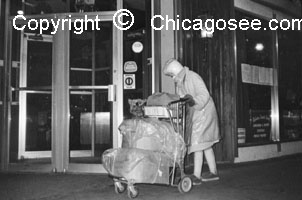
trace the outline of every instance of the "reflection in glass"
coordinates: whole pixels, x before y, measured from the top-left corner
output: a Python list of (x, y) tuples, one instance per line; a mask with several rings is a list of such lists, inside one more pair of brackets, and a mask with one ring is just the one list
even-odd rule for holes
[(47, 86), (51, 89), (52, 81), (52, 42), (43, 42), (43, 40), (27, 40), (27, 67), (26, 74), (21, 74), (20, 76), (26, 75), (26, 81), (27, 79), (26, 87), (35, 87), (33, 93), (26, 92), (26, 144), (25, 151), (43, 151), (51, 149), (51, 96), (50, 92), (42, 92), (38, 90), (42, 87)]
[[(93, 122), (92, 124), (93, 117), (92, 119), (91, 103), (92, 102), (91, 95), (70, 95), (70, 140), (70, 150), (90, 150), (92, 142), (91, 138)], [(96, 123), (96, 144), (103, 144), (107, 146), (111, 144), (111, 138), (109, 129), (110, 125), (110, 116), (111, 106), (107, 100), (107, 92), (103, 92), (96, 95), (96, 102), (98, 102), (96, 105), (97, 108), (95, 117)], [(101, 133), (106, 139), (102, 141), (102, 138), (98, 137)], [(103, 125), (106, 129), (104, 133), (103, 131), (98, 129), (98, 128), (102, 129)]]
[[(111, 125), (112, 111), (112, 106), (108, 99), (108, 93), (107, 89), (82, 89), (80, 90), (71, 88), (70, 101), (70, 145), (71, 155), (70, 162), (77, 163), (101, 163), (101, 156), (103, 151), (112, 147), (112, 129)], [(91, 25), (88, 30), (79, 35), (73, 33), (71, 29), (70, 52), (70, 86), (107, 86), (112, 84), (112, 22), (101, 22), (100, 27), (102, 27), (101, 31), (91, 31)]]
[(81, 136), (80, 131), (81, 133), (81, 122), (82, 114), (85, 113), (91, 113), (91, 95), (70, 95), (70, 150), (81, 150), (85, 149), (86, 150), (91, 149), (91, 142), (89, 143), (84, 143), (80, 141)]
[(47, 86), (51, 86), (52, 80), (52, 43), (48, 42), (34, 41), (28, 41), (27, 62), (27, 87)]
[(281, 140), (285, 140), (302, 139), (302, 83), (301, 78), (302, 74), (301, 65), (302, 64), (301, 55), (302, 50), (301, 45), (301, 36), (299, 31), (289, 31), (291, 30), (284, 31), (280, 30), (278, 33), (279, 57), (279, 93), (280, 127), (280, 132)]
[(73, 30), (70, 31), (71, 36), (70, 49), (70, 85), (108, 85), (112, 83), (111, 73), (112, 67), (112, 22), (102, 22), (100, 25), (102, 31), (91, 31), (91, 23), (87, 31), (85, 31), (81, 34), (75, 34)]
[(74, 70), (73, 69), (70, 73), (70, 85), (74, 86), (75, 85), (91, 85), (92, 76), (91, 71), (84, 71), (78, 70), (80, 71)]
[(42, 151), (51, 149), (51, 94), (27, 94), (27, 98), (26, 127), (26, 151)]

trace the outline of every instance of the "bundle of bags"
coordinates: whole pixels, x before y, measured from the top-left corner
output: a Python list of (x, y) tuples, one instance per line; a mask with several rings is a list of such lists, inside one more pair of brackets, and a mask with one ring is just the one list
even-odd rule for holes
[(157, 152), (153, 152), (148, 150), (133, 148), (119, 148), (115, 149), (109, 149), (103, 153), (103, 165), (110, 175), (123, 178), (132, 183), (148, 183), (169, 184), (169, 159), (162, 154)]
[(186, 146), (184, 141), (180, 134), (176, 133), (173, 127), (169, 122), (160, 120), (156, 118), (142, 118), (138, 119), (132, 119), (124, 120), (119, 127), (120, 132), (123, 136), (122, 148), (136, 148), (154, 151), (163, 153), (167, 155), (172, 160), (176, 159), (176, 162), (180, 162), (184, 157), (186, 152)]
[(180, 134), (176, 133), (170, 122), (159, 120), (156, 118), (136, 118), (134, 119), (128, 119), (123, 121), (119, 127), (120, 132), (123, 136), (122, 148), (106, 150), (103, 154), (103, 165), (110, 174), (117, 177), (122, 177), (136, 183), (169, 183), (169, 167), (175, 162), (179, 164), (184, 158), (186, 151), (186, 146), (184, 141)]
[(162, 93), (157, 92), (148, 97), (147, 102), (147, 106), (167, 106), (170, 102), (175, 101), (180, 99), (179, 95), (162, 92), (164, 93)]

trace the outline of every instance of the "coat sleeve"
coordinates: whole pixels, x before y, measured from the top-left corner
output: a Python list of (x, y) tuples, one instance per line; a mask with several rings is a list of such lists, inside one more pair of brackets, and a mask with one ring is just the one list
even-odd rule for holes
[(207, 88), (204, 82), (201, 77), (197, 74), (194, 73), (191, 78), (190, 80), (191, 84), (190, 83), (191, 89), (190, 94), (192, 95), (195, 102), (194, 108), (196, 109), (194, 110), (202, 110), (206, 105), (210, 99), (210, 96)]

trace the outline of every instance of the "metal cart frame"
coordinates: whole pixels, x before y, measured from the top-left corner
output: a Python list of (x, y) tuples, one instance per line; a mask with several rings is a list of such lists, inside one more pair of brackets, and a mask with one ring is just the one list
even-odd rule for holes
[[(185, 141), (186, 121), (186, 99), (182, 99), (170, 102), (167, 106), (144, 106), (145, 117), (153, 117), (157, 118), (161, 120), (168, 120), (176, 133), (181, 135), (181, 136)], [(181, 177), (179, 183), (175, 183), (176, 161), (175, 157), (173, 161), (173, 166), (171, 178), (168, 184), (172, 186), (178, 187), (178, 189), (181, 193), (185, 193), (189, 192), (192, 188), (192, 181), (190, 176), (184, 174), (184, 157), (179, 164), (180, 173)], [(115, 193), (123, 193), (126, 189), (125, 184), (127, 184), (128, 197), (132, 199), (137, 197), (139, 193), (138, 189), (132, 181), (128, 181), (123, 178), (113, 178), (115, 187)], [(170, 174), (169, 177), (170, 179)]]

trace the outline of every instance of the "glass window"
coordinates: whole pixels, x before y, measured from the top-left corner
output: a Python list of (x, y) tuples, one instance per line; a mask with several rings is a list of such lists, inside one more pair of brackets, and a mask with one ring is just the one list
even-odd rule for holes
[(111, 73), (112, 69), (112, 22), (102, 22), (102, 31), (91, 31), (91, 23), (89, 29), (81, 34), (77, 34), (72, 30), (71, 32), (70, 55), (70, 85), (74, 86), (85, 85), (108, 85), (112, 83)]
[[(261, 20), (262, 27), (267, 29), (257, 30), (250, 29), (246, 30), (236, 29), (237, 55), (238, 86), (237, 99), (237, 107), (238, 141), (239, 145), (246, 143), (249, 144), (269, 142), (271, 137), (271, 90), (273, 82), (273, 70), (272, 68), (273, 64), (272, 41), (273, 43), (272, 35), (272, 31), (269, 30), (267, 21)], [(236, 14), (236, 20), (246, 19), (250, 21), (256, 17), (245, 14), (237, 11)]]
[(87, 86), (107, 86), (113, 84), (112, 75), (112, 48), (113, 40), (112, 35), (113, 25), (111, 21), (101, 23), (102, 30), (98, 31), (92, 30), (91, 26), (81, 34), (75, 34), (73, 29), (70, 32), (70, 84), (71, 88), (70, 101), (70, 144), (71, 156), (70, 163), (101, 163), (101, 154), (107, 149), (112, 147), (112, 130), (111, 126), (112, 118), (112, 104), (108, 100), (108, 89), (75, 89), (77, 85), (83, 88)]
[(280, 134), (281, 140), (285, 140), (302, 139), (302, 98), (301, 63), (302, 65), (301, 56), (302, 51), (301, 44), (301, 32), (297, 31), (289, 31), (291, 30), (284, 31), (280, 30), (278, 33), (279, 59), (279, 96), (280, 130)]
[[(85, 113), (90, 113), (91, 115), (91, 95), (70, 95), (70, 116), (71, 114), (70, 121), (70, 134), (71, 132), (70, 139), (70, 150), (77, 150), (82, 149), (80, 150), (86, 149), (86, 150), (91, 148), (91, 142), (89, 139), (85, 144), (84, 146), (84, 142), (81, 143), (81, 133), (80, 135), (81, 127), (81, 120), (83, 120), (83, 115), (84, 117)], [(89, 130), (87, 130), (90, 134)]]
[(27, 104), (26, 127), (26, 151), (42, 151), (51, 149), (51, 94), (27, 94)]
[(27, 68), (27, 85), (28, 87), (39, 86), (51, 86), (52, 80), (52, 43), (48, 42), (32, 41), (28, 41)]

